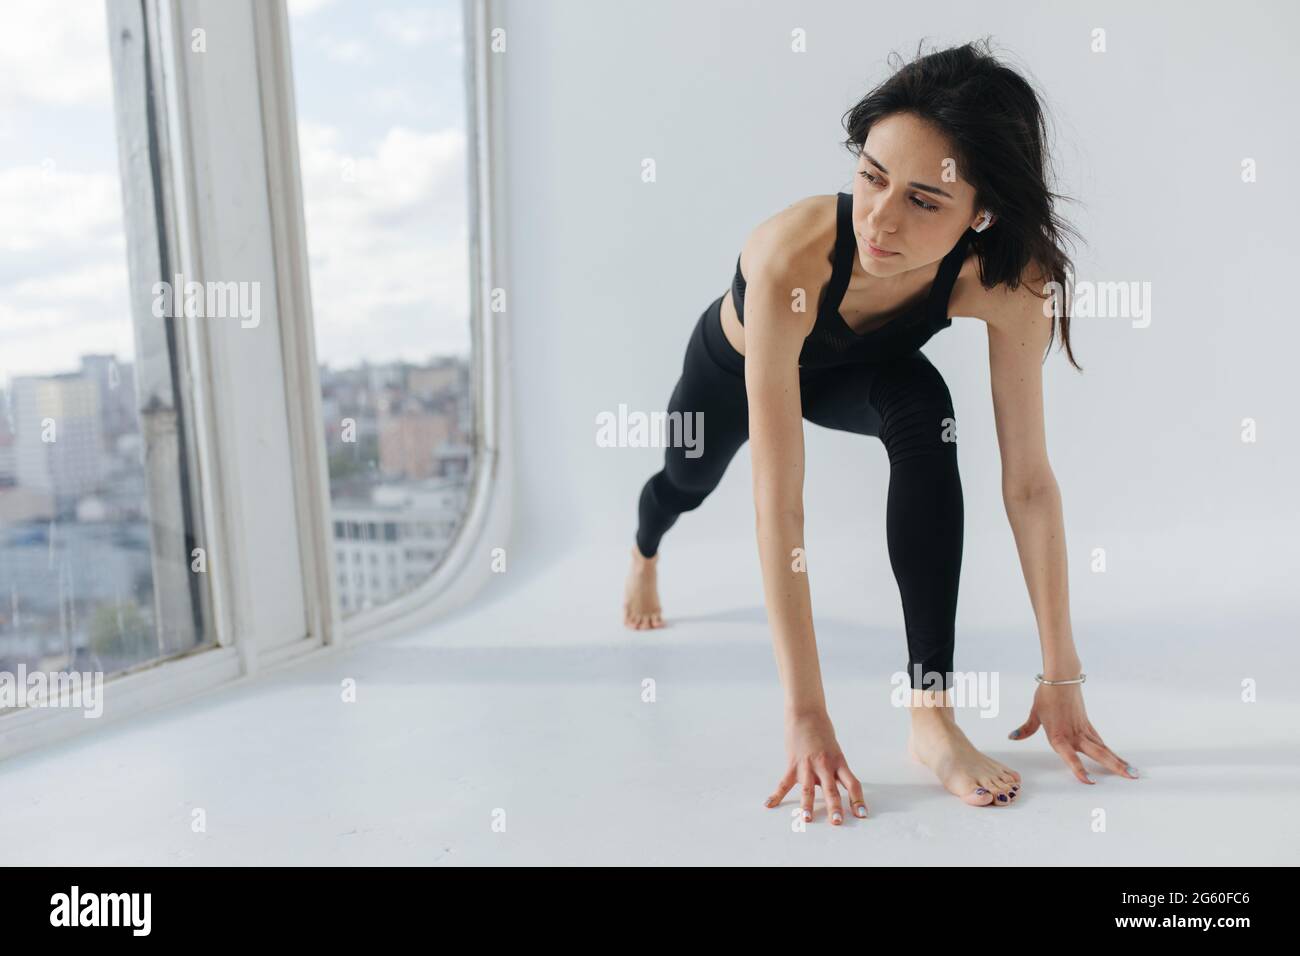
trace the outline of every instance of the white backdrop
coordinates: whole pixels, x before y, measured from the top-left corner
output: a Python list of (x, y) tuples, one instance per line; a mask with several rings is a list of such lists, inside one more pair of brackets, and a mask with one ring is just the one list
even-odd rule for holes
[[(1289, 287), (1297, 259), (1295, 161), (1300, 141), (1292, 115), (1296, 73), (1289, 44), (1300, 19), (1293, 4), (1236, 5), (1231, 19), (1211, 4), (1089, 4), (1086, 8), (1012, 3), (894, 5), (664, 0), (650, 4), (567, 0), (506, 4), (506, 167), (520, 522), (515, 567), (545, 564), (575, 545), (604, 547), (621, 563), (633, 538), (638, 490), (662, 460), (659, 449), (596, 447), (595, 418), (600, 411), (663, 410), (676, 380), (689, 332), (704, 306), (727, 287), (742, 242), (752, 226), (803, 196), (851, 188), (852, 156), (840, 146), (842, 113), (887, 73), (891, 49), (910, 57), (922, 37), (941, 47), (991, 34), (998, 50), (1046, 95), (1058, 190), (1079, 201), (1061, 208), (1089, 244), (1074, 250), (1078, 280), (1151, 283), (1151, 325), (1114, 318), (1076, 319), (1072, 337), (1081, 375), (1054, 348), (1044, 368), (1049, 454), (1064, 497), (1073, 612), (1085, 662), (1091, 657), (1081, 621), (1127, 630), (1124, 622), (1178, 608), (1197, 621), (1231, 603), (1242, 613), (1295, 616), (1297, 427), (1294, 362), (1300, 339)], [(977, 319), (958, 319), (924, 348), (954, 392), (967, 519), (960, 612), (963, 624), (1033, 626), (1028, 600), (1001, 498), (984, 326)], [(869, 589), (884, 614), (899, 603), (883, 545), (887, 463), (878, 441), (805, 425), (808, 460), (805, 499), (812, 584)], [(709, 547), (721, 574), (741, 576), (760, 605), (746, 446), (713, 496), (667, 533), (664, 569), (686, 548)], [(791, 53), (791, 31), (806, 30), (807, 53)], [(1256, 162), (1258, 182), (1243, 183), (1240, 170), (1246, 157)], [(1106, 573), (1090, 571), (1092, 549), (1105, 548)], [(640, 181), (644, 158), (655, 159), (657, 182)], [(1245, 418), (1257, 422), (1257, 442), (1241, 441)], [(1106, 52), (1091, 51), (1097, 28), (1105, 30)]]

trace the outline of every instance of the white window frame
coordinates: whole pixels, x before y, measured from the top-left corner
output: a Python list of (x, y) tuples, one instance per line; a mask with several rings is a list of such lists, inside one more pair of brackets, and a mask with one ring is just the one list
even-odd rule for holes
[[(186, 280), (261, 281), (262, 320), (257, 330), (240, 330), (238, 320), (195, 319), (178, 322), (190, 378), (174, 384), (192, 397), (194, 455), (197, 460), (208, 565), (205, 624), (217, 645), (104, 682), (104, 716), (87, 721), (80, 710), (36, 707), (0, 718), (0, 759), (319, 653), (421, 627), (465, 603), (492, 578), (493, 549), (507, 545), (511, 514), (507, 327), (489, 309), (492, 288), (505, 286), (500, 143), (502, 58), (489, 52), (490, 28), (496, 24), (496, 0), (464, 0), (471, 263), (471, 382), (475, 421), (474, 472), (466, 515), (451, 548), (429, 580), (391, 602), (342, 619), (336, 589), (337, 574), (301, 192), (288, 18), (284, 0), (108, 0), (110, 37), (131, 17), (150, 39), (158, 138), (165, 143), (158, 169), (165, 216), (140, 208), (126, 209), (128, 233), (149, 217), (153, 228), (163, 228), (174, 267)], [(207, 51), (192, 52), (189, 43), (194, 29), (206, 30)], [(136, 107), (116, 99), (115, 110)]]
[[(500, 24), (499, 0), (462, 0), (464, 39), (470, 243), (471, 398), (475, 416), (473, 474), (466, 514), (452, 545), (430, 577), (410, 591), (387, 603), (359, 612), (343, 621), (343, 634), (349, 644), (386, 637), (425, 626), (466, 603), (494, 577), (494, 548), (508, 548), (513, 502), (509, 376), (511, 364), (506, 313), (491, 312), (492, 289), (506, 287), (506, 248), (504, 224), (504, 119), (502, 55), (491, 52), (491, 31)], [(319, 401), (319, 383), (310, 385)]]

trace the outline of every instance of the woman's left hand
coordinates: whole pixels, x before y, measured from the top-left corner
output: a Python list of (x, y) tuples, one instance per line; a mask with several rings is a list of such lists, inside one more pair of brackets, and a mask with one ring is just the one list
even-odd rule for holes
[(1138, 772), (1110, 750), (1087, 718), (1080, 684), (1066, 684), (1050, 685), (1040, 683), (1036, 691), (1028, 720), (1009, 734), (1010, 739), (1023, 740), (1032, 735), (1041, 724), (1044, 728), (1050, 745), (1061, 757), (1081, 782), (1091, 784), (1095, 782), (1085, 770), (1077, 752), (1084, 753), (1119, 775), (1134, 779), (1138, 778)]

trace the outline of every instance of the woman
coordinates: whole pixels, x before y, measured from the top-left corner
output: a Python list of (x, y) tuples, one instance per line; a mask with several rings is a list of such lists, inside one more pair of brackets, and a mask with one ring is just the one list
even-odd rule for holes
[(845, 762), (826, 709), (815, 643), (808, 579), (802, 563), (803, 420), (879, 438), (888, 454), (887, 544), (904, 611), (912, 690), (909, 750), (954, 794), (973, 806), (1010, 806), (1021, 790), (1021, 774), (976, 750), (955, 723), (950, 694), (956, 604), (962, 547), (963, 502), (956, 455), (955, 418), (946, 383), (918, 348), (956, 316), (975, 316), (986, 323), (1004, 502), (1040, 632), (1043, 666), (1028, 719), (1009, 736), (1024, 740), (1043, 725), (1049, 742), (1082, 783), (1091, 783), (1077, 752), (1130, 779), (1138, 774), (1105, 746), (1085, 713), (1080, 660), (1071, 635), (1061, 500), (1045, 448), (1040, 368), (1057, 329), (1072, 365), (1068, 315), (1034, 291), (1054, 280), (1064, 285), (1070, 261), (1059, 245), (1063, 230), (1046, 181), (1043, 116), (1036, 94), (1021, 76), (974, 43), (916, 58), (860, 101), (845, 117), (846, 145), (858, 158), (852, 193), (804, 198), (758, 226), (743, 245), (732, 288), (707, 308), (695, 327), (668, 410), (704, 413), (704, 454), (668, 447), (664, 466), (644, 486), (624, 610), (626, 625), (638, 629), (663, 626), (655, 576), (660, 539), (681, 513), (698, 507), (717, 484), (740, 444), (750, 439), (757, 534), (766, 604), (785, 696), (787, 771), (765, 805), (776, 807), (798, 780), (804, 819), (811, 821), (815, 787), (821, 787), (832, 824), (843, 823), (840, 786), (848, 792), (855, 816), (867, 816), (862, 787)]

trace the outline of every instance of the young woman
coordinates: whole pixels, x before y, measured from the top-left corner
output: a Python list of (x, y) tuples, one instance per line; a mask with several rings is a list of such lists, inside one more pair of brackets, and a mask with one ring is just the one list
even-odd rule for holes
[(955, 723), (950, 693), (964, 515), (952, 402), (944, 379), (918, 348), (959, 315), (986, 322), (1003, 496), (1040, 634), (1043, 667), (1027, 721), (1009, 735), (1024, 740), (1043, 725), (1050, 744), (1082, 783), (1091, 783), (1077, 752), (1130, 779), (1138, 774), (1104, 744), (1085, 713), (1080, 659), (1071, 634), (1062, 505), (1045, 446), (1040, 368), (1057, 330), (1076, 369), (1062, 303), (1035, 292), (1070, 269), (1045, 172), (1045, 124), (1037, 96), (1025, 80), (982, 47), (969, 44), (913, 59), (845, 115), (846, 145), (858, 160), (851, 193), (804, 198), (759, 225), (743, 245), (732, 287), (704, 311), (691, 336), (669, 411), (704, 412), (704, 453), (690, 458), (683, 448), (667, 448), (664, 466), (643, 487), (624, 608), (625, 623), (636, 630), (663, 626), (655, 575), (660, 539), (682, 513), (698, 507), (718, 483), (739, 446), (750, 439), (758, 546), (767, 608), (784, 695), (788, 768), (766, 805), (774, 808), (798, 781), (805, 819), (811, 820), (815, 787), (821, 787), (831, 823), (842, 823), (841, 785), (848, 793), (855, 816), (867, 816), (861, 784), (848, 768), (827, 713), (816, 649), (808, 579), (795, 549), (803, 547), (803, 421), (880, 438), (891, 464), (885, 516), (889, 556), (903, 605), (912, 689), (909, 752), (933, 771), (946, 789), (973, 806), (1010, 806), (1021, 790), (1021, 774), (975, 749)]

